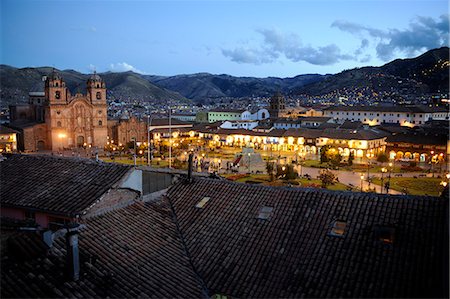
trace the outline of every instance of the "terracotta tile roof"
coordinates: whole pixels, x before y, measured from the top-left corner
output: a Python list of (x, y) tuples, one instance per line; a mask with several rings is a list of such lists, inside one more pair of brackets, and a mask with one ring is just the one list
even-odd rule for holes
[(323, 130), (319, 129), (299, 128), (291, 128), (287, 130), (284, 135), (286, 137), (291, 137), (289, 136), (296, 137), (303, 137), (307, 139), (316, 138), (320, 137), (323, 132)]
[(404, 132), (406, 133), (401, 133), (393, 135), (387, 137), (386, 141), (389, 143), (409, 143), (413, 144), (432, 145), (446, 145), (449, 139), (449, 134), (428, 134), (420, 132)]
[(1, 197), (0, 202), (2, 206), (16, 207), (42, 211), (69, 216), (74, 216), (79, 214), (98, 199), (129, 171), (132, 167), (109, 163), (98, 163), (92, 160), (45, 156), (23, 155), (12, 155), (0, 163), (0, 189)]
[(444, 107), (430, 107), (423, 105), (402, 106), (396, 105), (398, 106), (331, 106), (322, 110), (335, 111), (361, 111), (384, 112), (398, 112), (422, 113), (445, 112), (449, 111)]
[[(13, 250), (4, 254), (3, 245), (11, 242), (2, 242), (1, 297), (173, 297), (200, 298), (203, 290), (210, 296), (220, 294), (235, 297), (270, 298), (293, 297), (448, 297), (448, 200), (444, 198), (381, 195), (366, 193), (337, 192), (305, 188), (266, 187), (216, 180), (197, 178), (191, 183), (177, 182), (159, 202), (139, 203), (85, 220), (86, 228), (81, 230), (79, 243), (81, 266), (80, 281), (67, 281), (63, 276), (65, 251), (63, 241), (59, 238), (51, 253), (38, 258), (18, 259)], [(15, 243), (25, 248), (27, 243)]]
[[(290, 297), (441, 297), (448, 289), (443, 273), (448, 270), (444, 256), (448, 255), (447, 222), (445, 217), (447, 200), (442, 198), (378, 195), (366, 193), (337, 192), (299, 188), (267, 187), (197, 178), (192, 184), (179, 184), (170, 189), (168, 195), (173, 205), (190, 254), (199, 274), (206, 283), (211, 294), (218, 293), (235, 297), (273, 298)], [(336, 219), (346, 221), (343, 238), (329, 235)], [(273, 208), (267, 221), (256, 219), (264, 207)], [(202, 209), (194, 207), (204, 197), (210, 198)], [(388, 235), (392, 226), (395, 240), (390, 245)]]
[[(151, 120), (151, 125), (152, 127), (159, 126), (167, 126), (169, 125), (169, 121), (168, 117), (166, 118), (155, 118)], [(172, 126), (179, 126), (183, 125), (187, 127), (193, 126), (192, 125), (192, 123), (186, 122), (180, 120), (172, 117), (170, 122)]]
[(1, 125), (0, 126), (0, 134), (10, 134), (17, 133), (19, 132), (8, 127)]
[(337, 129), (324, 129), (320, 137), (330, 138), (335, 139), (360, 140), (369, 140), (380, 139), (386, 137), (387, 135), (386, 133), (373, 129), (361, 129), (357, 130)]
[[(87, 220), (79, 235), (80, 269), (80, 280), (71, 282), (64, 275), (66, 250), (63, 237), (58, 238), (53, 248), (48, 254), (44, 254), (40, 245), (36, 247), (42, 255), (33, 259), (25, 259), (10, 251), (2, 254), (1, 298), (16, 297), (23, 298), (32, 297), (71, 298), (75, 297), (94, 298), (98, 297), (123, 298), (149, 297), (154, 298), (202, 298), (202, 289), (184, 252), (181, 241), (171, 217), (171, 210), (165, 202), (147, 203), (139, 203)], [(12, 237), (6, 243), (25, 250), (29, 244), (19, 242), (27, 240)], [(31, 237), (36, 238), (36, 233), (31, 233)]]

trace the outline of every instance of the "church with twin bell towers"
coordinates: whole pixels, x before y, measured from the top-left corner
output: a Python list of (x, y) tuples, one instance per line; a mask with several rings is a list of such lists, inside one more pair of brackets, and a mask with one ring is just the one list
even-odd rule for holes
[(86, 94), (79, 92), (72, 96), (60, 74), (53, 70), (51, 74), (45, 78), (45, 87), (43, 97), (30, 97), (29, 106), (11, 107), (11, 124), (22, 131), (23, 148), (30, 151), (39, 150), (47, 150), (58, 151), (65, 148), (82, 147), (95, 147), (102, 148), (107, 142), (107, 116), (106, 85), (102, 78), (96, 73), (92, 74), (87, 81)]

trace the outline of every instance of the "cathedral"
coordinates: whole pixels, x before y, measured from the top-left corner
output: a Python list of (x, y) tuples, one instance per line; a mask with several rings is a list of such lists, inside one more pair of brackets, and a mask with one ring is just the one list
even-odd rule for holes
[(45, 78), (45, 93), (37, 92), (30, 93), (30, 101), (28, 105), (18, 105), (10, 107), (11, 115), (11, 127), (17, 129), (20, 133), (18, 143), (19, 149), (26, 151), (48, 150), (57, 151), (67, 148), (78, 147), (92, 147), (102, 148), (107, 142), (107, 114), (106, 87), (105, 83), (99, 75), (95, 73), (88, 78), (86, 95), (78, 92), (74, 95), (71, 94), (63, 79), (55, 70)]

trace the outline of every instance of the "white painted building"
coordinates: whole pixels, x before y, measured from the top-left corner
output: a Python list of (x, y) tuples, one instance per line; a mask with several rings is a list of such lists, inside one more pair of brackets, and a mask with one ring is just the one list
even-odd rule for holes
[(172, 118), (187, 122), (194, 122), (196, 118), (196, 114), (172, 114)]
[(402, 126), (407, 126), (411, 127), (415, 126), (419, 126), (430, 120), (448, 120), (450, 116), (449, 110), (439, 107), (417, 106), (396, 106), (390, 107), (378, 106), (340, 106), (338, 107), (330, 107), (323, 110), (324, 116), (331, 117), (337, 122), (341, 123), (346, 120), (355, 121), (360, 121), (371, 126), (379, 125), (385, 123), (396, 123)]
[(251, 130), (258, 126), (258, 121), (256, 120), (240, 120), (236, 121), (225, 121), (220, 127), (220, 128), (225, 129), (242, 129)]
[(253, 112), (253, 113), (247, 110), (243, 110), (223, 109), (212, 110), (208, 112), (208, 122), (212, 123), (219, 121), (226, 121), (249, 120), (259, 120), (268, 119), (270, 116), (268, 110), (264, 108), (262, 108)]
[(333, 119), (330, 117), (300, 117), (296, 119), (284, 118), (277, 119), (274, 123), (274, 127), (277, 129), (287, 129), (285, 130), (292, 128), (316, 128), (320, 126), (321, 124), (329, 122), (333, 122)]

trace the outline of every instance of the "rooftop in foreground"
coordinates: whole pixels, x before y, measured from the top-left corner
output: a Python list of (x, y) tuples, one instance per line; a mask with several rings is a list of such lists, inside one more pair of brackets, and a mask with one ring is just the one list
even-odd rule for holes
[[(337, 192), (305, 188), (265, 187), (197, 177), (190, 183), (182, 180), (175, 184), (157, 202), (139, 203), (85, 220), (86, 227), (80, 233), (81, 276), (79, 281), (66, 281), (63, 276), (64, 243), (58, 240), (50, 253), (23, 259), (18, 258), (19, 250), (2, 251), (2, 297), (198, 297), (218, 294), (235, 297), (271, 298), (290, 297), (298, 298), (321, 297), (448, 297), (448, 199), (441, 197), (393, 196), (365, 193)], [(16, 235), (17, 241), (2, 242), (27, 250), (27, 243), (17, 243), (24, 238)]]

